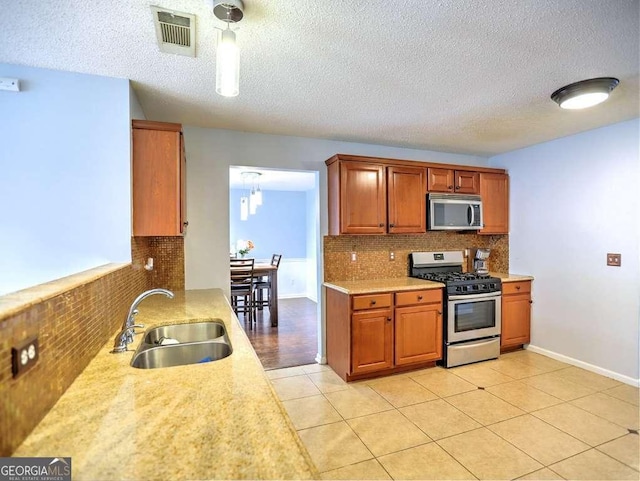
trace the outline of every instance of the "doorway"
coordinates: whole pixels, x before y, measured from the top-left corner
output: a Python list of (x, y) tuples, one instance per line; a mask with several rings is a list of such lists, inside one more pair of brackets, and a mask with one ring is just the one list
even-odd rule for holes
[[(238, 317), (265, 369), (274, 369), (316, 362), (318, 351), (318, 307), (319, 203), (318, 172), (237, 166), (231, 166), (229, 171), (230, 185), (229, 241), (230, 255), (235, 255), (242, 249), (252, 246), (246, 256), (255, 258), (257, 263), (269, 263), (273, 254), (282, 254), (278, 272), (278, 327), (272, 327), (268, 307), (258, 313), (253, 330), (241, 313)], [(260, 192), (261, 202), (257, 203), (255, 196)]]

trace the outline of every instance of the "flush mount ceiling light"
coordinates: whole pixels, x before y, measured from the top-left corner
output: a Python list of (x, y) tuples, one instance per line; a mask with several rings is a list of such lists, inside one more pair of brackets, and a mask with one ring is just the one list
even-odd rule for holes
[(561, 108), (566, 109), (581, 109), (590, 107), (598, 104), (606, 100), (609, 96), (612, 90), (619, 84), (619, 80), (615, 78), (605, 77), (601, 78), (595, 78), (572, 83), (557, 90), (551, 95), (551, 99), (558, 103)]
[(244, 6), (242, 0), (206, 0), (216, 17), (227, 24), (226, 29), (220, 31), (216, 53), (216, 93), (228, 97), (236, 97), (239, 93), (239, 51), (236, 41), (236, 33), (229, 26), (242, 20)]

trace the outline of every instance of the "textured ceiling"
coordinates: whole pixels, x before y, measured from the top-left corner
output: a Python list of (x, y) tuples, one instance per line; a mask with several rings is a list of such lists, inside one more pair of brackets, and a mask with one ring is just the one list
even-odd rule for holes
[[(638, 0), (297, 0), (245, 0), (245, 16), (237, 33), (241, 54), (240, 96), (226, 99), (215, 94), (215, 25), (221, 26), (203, 0), (65, 0), (1, 0), (0, 33), (0, 62), (130, 78), (148, 118), (205, 127), (340, 140), (484, 155), (496, 154), (639, 116), (640, 9)], [(196, 59), (158, 52), (150, 4), (197, 15)], [(562, 111), (549, 97), (554, 90), (569, 83), (597, 76), (615, 76), (622, 81), (608, 102), (586, 111)]]

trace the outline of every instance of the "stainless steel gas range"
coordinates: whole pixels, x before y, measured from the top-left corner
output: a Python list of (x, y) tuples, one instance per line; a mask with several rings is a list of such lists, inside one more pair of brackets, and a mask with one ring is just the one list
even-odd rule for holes
[(452, 367), (499, 357), (500, 350), (501, 318), (501, 279), (487, 275), (462, 272), (463, 260), (463, 253), (458, 251), (447, 251), (443, 252), (414, 252), (409, 255), (409, 276), (442, 283), (445, 285), (443, 302), (444, 306), (444, 357), (443, 362), (445, 367)]

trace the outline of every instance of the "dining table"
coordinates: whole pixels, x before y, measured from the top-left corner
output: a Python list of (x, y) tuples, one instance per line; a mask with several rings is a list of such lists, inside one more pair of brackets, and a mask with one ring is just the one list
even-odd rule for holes
[(269, 310), (271, 325), (273, 327), (278, 327), (278, 305), (277, 276), (278, 266), (275, 266), (269, 263), (254, 263), (254, 277), (260, 277), (267, 276), (271, 285), (271, 291), (269, 297)]

